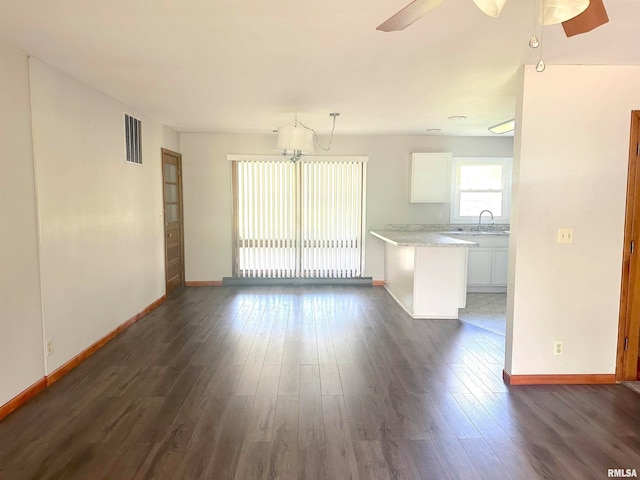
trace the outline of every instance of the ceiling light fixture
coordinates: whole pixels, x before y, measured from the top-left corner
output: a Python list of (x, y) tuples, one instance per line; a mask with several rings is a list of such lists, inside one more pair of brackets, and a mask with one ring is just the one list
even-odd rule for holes
[(514, 130), (515, 126), (515, 119), (511, 119), (492, 126), (488, 128), (492, 133), (497, 134), (502, 134), (510, 132)]
[(542, 7), (540, 12), (541, 16), (541, 21), (543, 25), (551, 25), (561, 23), (569, 20), (584, 12), (589, 6), (591, 0), (538, 0)]
[(307, 126), (301, 122), (296, 117), (294, 126), (285, 127), (281, 127), (277, 130), (278, 134), (277, 149), (282, 150), (282, 155), (289, 157), (292, 162), (296, 162), (304, 155), (314, 155), (314, 141), (323, 151), (329, 151), (333, 140), (336, 121), (336, 117), (341, 113), (334, 112), (329, 114), (333, 118), (333, 122), (328, 145), (326, 148), (319, 144), (316, 131)]
[[(541, 20), (544, 25), (550, 25), (564, 22), (575, 17), (586, 10), (590, 3), (590, 0), (537, 0), (542, 5), (541, 14)], [(487, 15), (493, 17), (498, 17), (507, 0), (474, 0), (474, 3)]]
[[(569, 36), (587, 32), (607, 22), (608, 18), (604, 9), (599, 6), (603, 0), (531, 0), (541, 6), (538, 17), (542, 25), (549, 25), (571, 21), (591, 8), (591, 13), (569, 25), (565, 25), (565, 33)], [(414, 0), (397, 13), (378, 26), (377, 30), (388, 32), (404, 30), (429, 12), (442, 4), (445, 0)], [(486, 14), (494, 18), (499, 16), (507, 0), (473, 0), (477, 7)], [(596, 6), (591, 7), (595, 2)]]
[(456, 121), (466, 120), (467, 118), (466, 116), (462, 115), (453, 115), (448, 117), (449, 120)]
[(486, 14), (491, 17), (498, 17), (507, 0), (474, 0), (474, 2), (478, 7), (482, 11)]

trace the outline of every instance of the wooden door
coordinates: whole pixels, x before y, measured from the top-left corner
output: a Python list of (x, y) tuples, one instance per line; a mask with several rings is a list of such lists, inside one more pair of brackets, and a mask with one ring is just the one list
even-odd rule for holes
[(163, 148), (162, 152), (164, 205), (165, 235), (165, 256), (166, 290), (167, 295), (184, 286), (184, 259), (183, 236), (182, 180), (181, 169), (181, 155)]
[(640, 250), (640, 167), (638, 163), (640, 159), (640, 111), (632, 111), (628, 175), (626, 212), (625, 223), (625, 243), (624, 247), (618, 342), (618, 350), (616, 370), (616, 381), (635, 380), (639, 378), (639, 372), (640, 316)]

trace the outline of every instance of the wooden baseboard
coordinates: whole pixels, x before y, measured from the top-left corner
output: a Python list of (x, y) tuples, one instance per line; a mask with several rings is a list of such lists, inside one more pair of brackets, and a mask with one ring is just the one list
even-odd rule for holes
[(51, 385), (92, 355), (110, 341), (150, 312), (154, 310), (166, 300), (166, 295), (163, 296), (123, 323), (84, 350), (50, 374), (45, 377), (47, 386)]
[(0, 421), (36, 395), (46, 387), (46, 377), (43, 377), (4, 405), (0, 406)]
[(372, 282), (372, 286), (385, 286), (385, 284), (384, 280), (373, 280)]
[(616, 384), (615, 374), (568, 374), (546, 375), (511, 375), (503, 369), (503, 379), (506, 385), (541, 385), (562, 384), (566, 385), (571, 384)]
[(186, 287), (205, 287), (216, 286), (220, 286), (224, 285), (222, 281), (186, 281), (185, 284)]
[(50, 374), (44, 377), (8, 402), (0, 407), (0, 421), (32, 398), (42, 390), (54, 383), (107, 343), (147, 314), (154, 310), (166, 300), (166, 295), (163, 296), (148, 306), (140, 312), (120, 325), (115, 329), (94, 343)]

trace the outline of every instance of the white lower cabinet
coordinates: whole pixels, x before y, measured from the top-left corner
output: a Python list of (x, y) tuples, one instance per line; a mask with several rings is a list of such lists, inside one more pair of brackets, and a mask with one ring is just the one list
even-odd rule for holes
[(509, 236), (487, 235), (455, 235), (456, 238), (460, 238), (478, 243), (479, 247), (470, 247), (468, 250), (468, 261), (467, 284), (469, 292), (505, 292), (508, 280), (508, 246)]
[(468, 263), (467, 286), (487, 285), (491, 285), (492, 273), (492, 248), (474, 247), (470, 247), (468, 254)]
[(492, 285), (499, 286), (506, 286), (508, 281), (508, 256), (509, 258), (508, 248), (500, 247), (502, 248), (494, 248), (492, 258)]

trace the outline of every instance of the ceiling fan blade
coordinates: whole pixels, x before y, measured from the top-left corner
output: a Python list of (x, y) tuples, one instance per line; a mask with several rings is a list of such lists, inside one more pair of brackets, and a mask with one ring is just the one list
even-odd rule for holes
[(566, 36), (569, 37), (588, 32), (608, 22), (609, 20), (607, 13), (602, 0), (591, 0), (589, 6), (585, 11), (573, 18), (562, 23)]
[(425, 15), (426, 13), (440, 5), (445, 0), (414, 0), (397, 13), (378, 26), (376, 29), (386, 32), (403, 30)]

